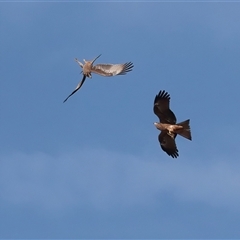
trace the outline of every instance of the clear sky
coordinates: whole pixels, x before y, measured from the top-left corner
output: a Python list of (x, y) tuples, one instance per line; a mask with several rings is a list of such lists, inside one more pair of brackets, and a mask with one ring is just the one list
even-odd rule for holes
[[(239, 145), (240, 121), (239, 107), (240, 51), (240, 3), (226, 3), (176, 2), (103, 3), (45, 2), (0, 3), (0, 156), (0, 238), (240, 238), (240, 149)], [(158, 140), (159, 131), (152, 124), (159, 119), (153, 114), (153, 100), (159, 90), (167, 90), (171, 96), (170, 105), (179, 122), (190, 118), (193, 141), (178, 136), (176, 140), (180, 157), (172, 160), (160, 147)], [(93, 74), (92, 79), (87, 79), (82, 88), (65, 103), (62, 102), (72, 91), (81, 79), (80, 68), (73, 58), (92, 60), (99, 54), (103, 54), (95, 63), (121, 63), (133, 61), (134, 70), (126, 75), (108, 78)]]

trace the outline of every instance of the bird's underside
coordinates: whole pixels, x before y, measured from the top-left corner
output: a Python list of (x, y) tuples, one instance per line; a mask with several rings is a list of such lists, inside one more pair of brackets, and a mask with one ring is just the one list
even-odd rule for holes
[(111, 76), (120, 75), (124, 75), (128, 72), (132, 71), (133, 65), (131, 62), (126, 62), (128, 63), (120, 64), (98, 64), (92, 67), (91, 72), (98, 74), (102, 76), (110, 77)]

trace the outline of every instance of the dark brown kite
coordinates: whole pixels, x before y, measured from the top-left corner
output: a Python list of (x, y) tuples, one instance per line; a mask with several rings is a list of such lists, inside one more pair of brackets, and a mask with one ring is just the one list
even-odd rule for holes
[(85, 64), (82, 64), (76, 57), (75, 61), (79, 64), (82, 69), (83, 77), (82, 79), (75, 89), (64, 101), (64, 102), (67, 101), (70, 96), (71, 96), (80, 89), (84, 82), (86, 78), (87, 77), (92, 78), (91, 73), (95, 73), (100, 75), (108, 77), (118, 75), (123, 75), (127, 73), (128, 72), (132, 71), (133, 65), (134, 67), (133, 63), (129, 62), (122, 64), (98, 64), (94, 66), (93, 65), (93, 64), (97, 58), (98, 58), (102, 55), (100, 53), (100, 55), (95, 58), (95, 59), (91, 61), (86, 61), (84, 58), (83, 60)]
[(170, 101), (170, 95), (165, 90), (159, 92), (159, 94), (155, 97), (153, 110), (155, 114), (159, 117), (159, 123), (155, 122), (154, 124), (161, 132), (158, 137), (161, 147), (168, 155), (174, 158), (176, 158), (179, 156), (177, 147), (175, 141), (175, 139), (177, 135), (178, 134), (190, 140), (192, 140), (189, 122), (190, 120), (189, 119), (180, 123), (176, 123), (176, 119), (175, 114), (171, 111), (169, 107)]

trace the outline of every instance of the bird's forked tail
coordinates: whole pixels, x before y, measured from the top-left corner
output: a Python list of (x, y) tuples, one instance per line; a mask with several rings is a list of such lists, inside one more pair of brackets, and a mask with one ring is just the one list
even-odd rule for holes
[(188, 120), (186, 120), (182, 122), (177, 124), (178, 125), (182, 126), (182, 128), (177, 130), (177, 134), (181, 135), (181, 136), (186, 138), (190, 140), (192, 140), (190, 126), (189, 124), (190, 120), (189, 118)]

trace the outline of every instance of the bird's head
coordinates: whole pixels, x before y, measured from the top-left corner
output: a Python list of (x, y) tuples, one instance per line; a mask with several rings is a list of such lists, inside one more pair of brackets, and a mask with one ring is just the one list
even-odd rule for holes
[(160, 130), (161, 130), (160, 127), (160, 123), (156, 122), (153, 123), (156, 128)]

